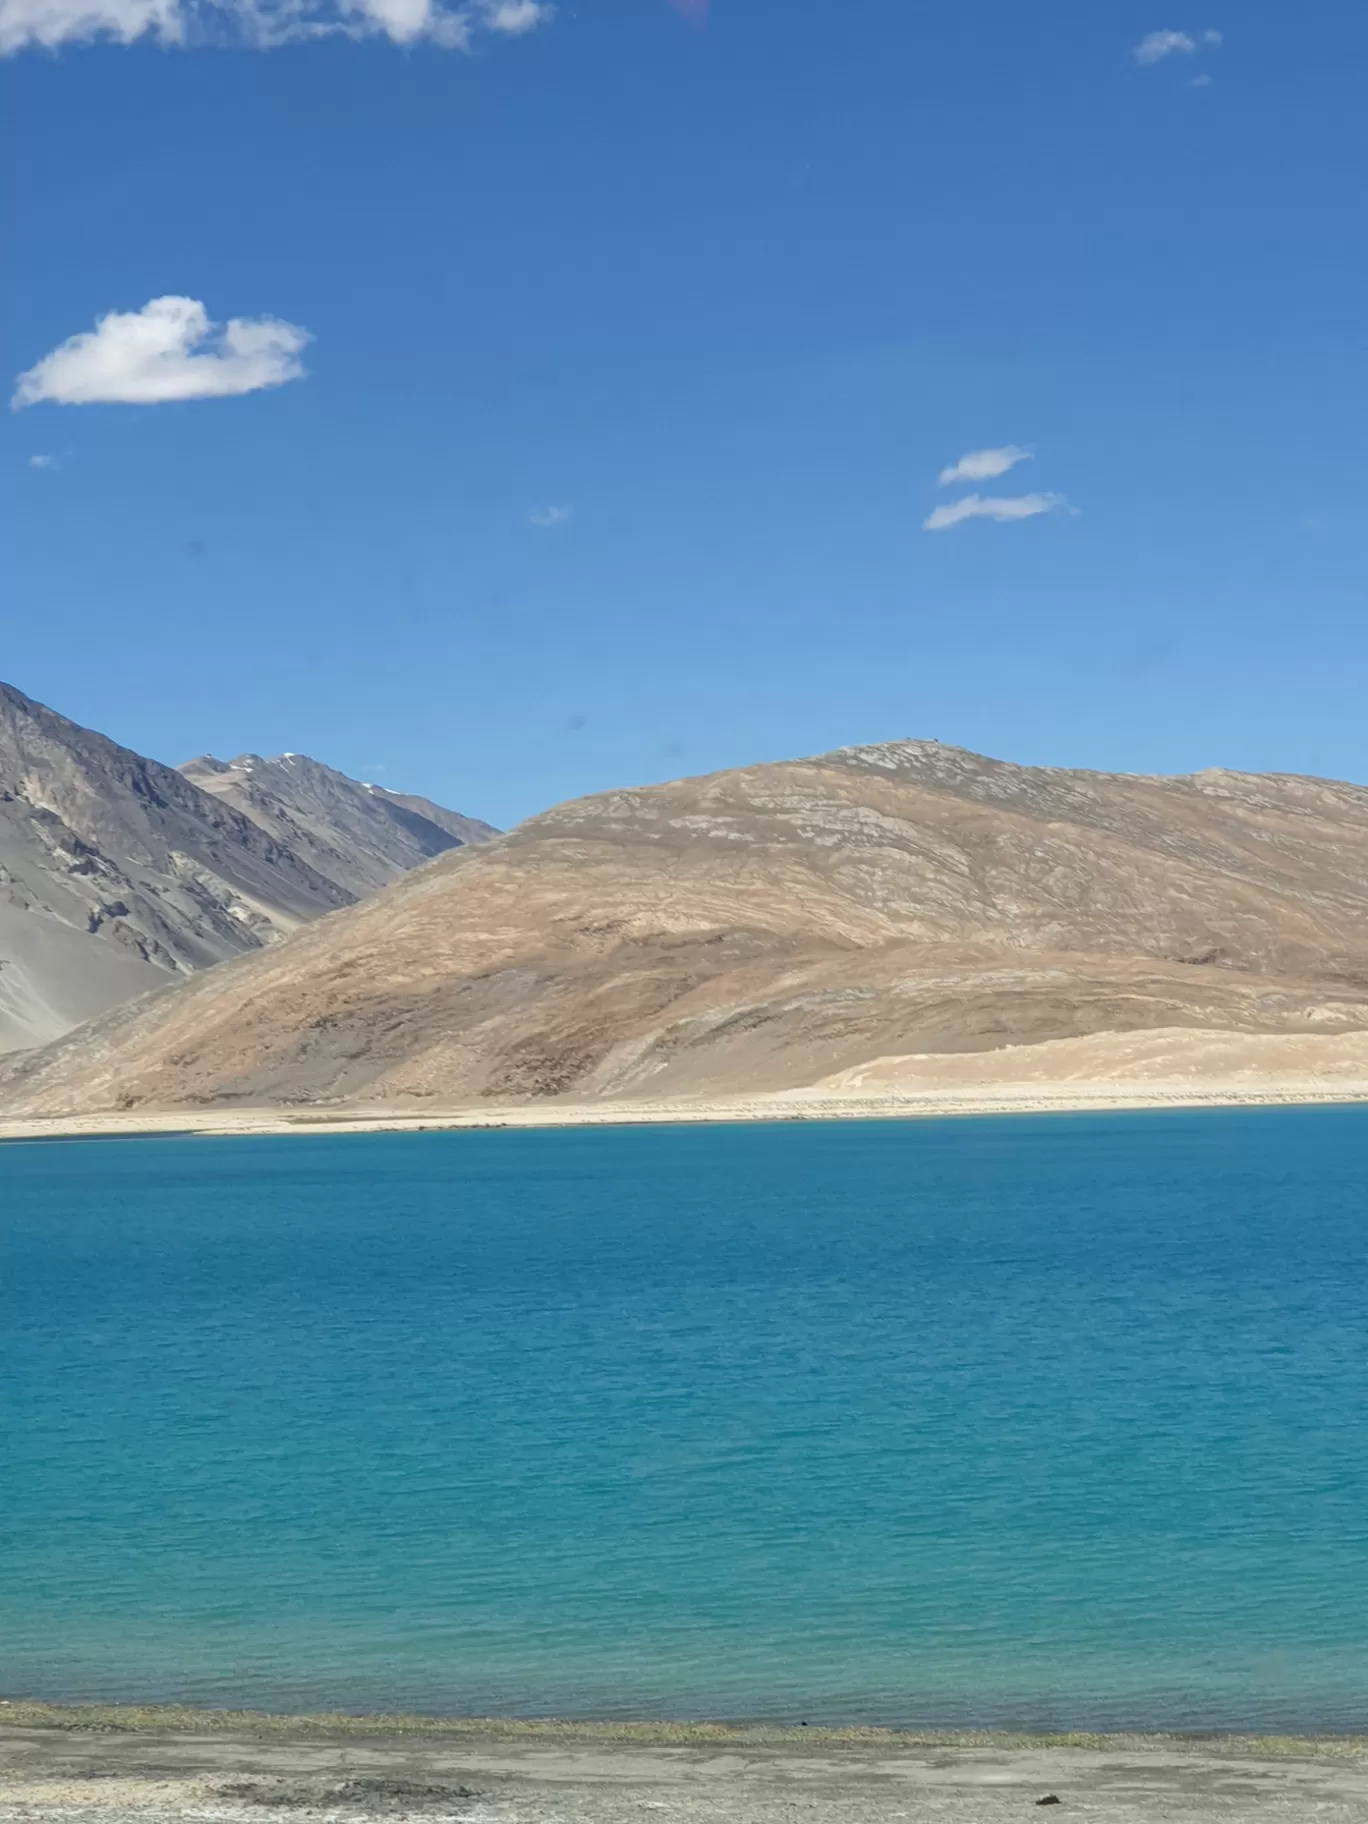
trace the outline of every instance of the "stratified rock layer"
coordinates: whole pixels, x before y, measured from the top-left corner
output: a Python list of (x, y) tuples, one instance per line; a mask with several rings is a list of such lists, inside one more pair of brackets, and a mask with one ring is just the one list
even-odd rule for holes
[(531, 1098), (744, 1093), (809, 1084), (872, 1061), (1158, 1028), (1232, 1032), (1345, 1032), (1368, 1028), (1368, 789), (1312, 779), (1213, 772), (1182, 778), (1149, 778), (1013, 766), (933, 743), (909, 740), (566, 803), (495, 841), (459, 850), (266, 952), (225, 965), (10, 1065), (0, 1082), (0, 1105), (10, 1112), (75, 1112), (112, 1107), (359, 1101), (416, 1107)]

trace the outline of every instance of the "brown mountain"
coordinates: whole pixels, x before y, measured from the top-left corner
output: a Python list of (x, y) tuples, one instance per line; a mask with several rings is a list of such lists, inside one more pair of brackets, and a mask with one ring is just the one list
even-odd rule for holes
[(357, 1101), (418, 1107), (496, 1099), (746, 1092), (810, 1084), (888, 1057), (974, 1051), (1094, 1033), (1160, 1031), (1335, 1034), (1368, 1029), (1368, 789), (1314, 779), (1219, 772), (1160, 779), (1014, 766), (929, 742), (903, 741), (566, 803), (492, 842), (460, 849), (263, 953), (223, 965), (5, 1067), (0, 1098), (6, 1112), (66, 1112), (118, 1107)]
[(273, 943), (322, 914), (351, 904), (374, 884), (460, 840), (436, 806), (421, 814), (402, 799), (371, 818), (380, 835), (364, 832), (360, 813), (348, 822), (345, 787), (364, 799), (363, 788), (310, 762), (300, 762), (300, 776), (325, 775), (341, 807), (330, 832), (319, 808), (324, 788), (300, 784), (293, 823), (245, 814), (228, 793), (209, 794), (176, 770), (132, 752), (0, 683), (0, 1051), (45, 1043), (80, 1022), (170, 980)]

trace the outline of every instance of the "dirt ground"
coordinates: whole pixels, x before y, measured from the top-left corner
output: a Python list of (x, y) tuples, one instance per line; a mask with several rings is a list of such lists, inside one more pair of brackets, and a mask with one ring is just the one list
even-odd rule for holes
[(1049, 1814), (1125, 1823), (1171, 1819), (1176, 1824), (1273, 1824), (1279, 1820), (1368, 1824), (1368, 1739), (1309, 1741), (1241, 1738), (906, 1736), (886, 1732), (452, 1724), (196, 1719), (177, 1712), (168, 1726), (144, 1711), (130, 1725), (74, 1714), (57, 1722), (32, 1720), (35, 1707), (9, 1705), (0, 1712), (0, 1824), (170, 1824), (171, 1820), (361, 1824), (779, 1824), (991, 1824)]

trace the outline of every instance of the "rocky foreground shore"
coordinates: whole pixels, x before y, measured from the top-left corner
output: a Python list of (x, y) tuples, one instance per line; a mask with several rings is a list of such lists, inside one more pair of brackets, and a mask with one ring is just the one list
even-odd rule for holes
[(1263, 1824), (1314, 1817), (1318, 1824), (1363, 1824), (1368, 1818), (1368, 1739), (932, 1736), (889, 1732), (434, 1722), (427, 1720), (233, 1718), (180, 1712), (66, 1711), (10, 1704), (0, 1725), (0, 1824), (170, 1824), (171, 1820), (257, 1821), (284, 1818), (315, 1824), (644, 1824), (890, 1824), (896, 1820), (977, 1824), (1069, 1814), (1120, 1824), (1160, 1819), (1181, 1824)]

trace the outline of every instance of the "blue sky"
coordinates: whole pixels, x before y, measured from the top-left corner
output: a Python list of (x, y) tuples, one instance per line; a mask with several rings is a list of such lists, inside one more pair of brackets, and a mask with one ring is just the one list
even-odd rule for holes
[[(254, 358), (304, 375), (233, 396), (132, 403), (33, 403), (5, 415), (3, 481), (13, 535), (0, 676), (157, 757), (292, 749), (507, 823), (574, 793), (907, 734), (932, 735), (1018, 760), (1151, 771), (1229, 765), (1367, 777), (1368, 309), (1362, 189), (1368, 162), (1368, 11), (1347, 2), (1139, 5), (714, 0), (706, 22), (659, 0), (575, 0), (534, 18), (481, 11), (438, 29), (407, 14), (275, 16), (273, 49), (239, 42), (267, 28), (218, 11), (135, 35), (150, 0), (97, 0), (131, 42), (75, 42), (58, 0), (0, 0), (1, 96), (22, 178), (5, 230), (23, 273), (2, 321), (7, 372), (18, 377), (105, 316), (169, 296), (201, 302), (210, 320), (275, 318), (309, 336)], [(971, 494), (1042, 497), (1052, 511), (924, 530), (932, 509)], [(1013, 445), (1033, 453), (994, 481), (936, 485), (965, 452)], [(1194, 44), (1144, 63), (1133, 51), (1154, 31), (1183, 32)], [(72, 384), (70, 363), (29, 389)]]

